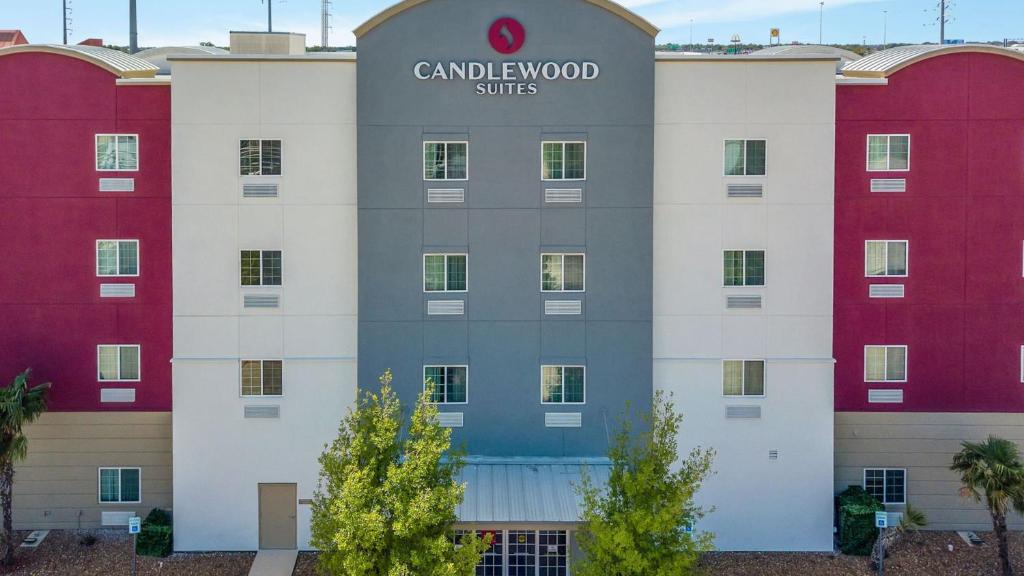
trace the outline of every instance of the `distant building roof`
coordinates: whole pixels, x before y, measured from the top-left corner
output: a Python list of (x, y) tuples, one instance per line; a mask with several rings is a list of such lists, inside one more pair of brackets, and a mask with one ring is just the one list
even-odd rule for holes
[(581, 482), (584, 469), (595, 486), (602, 487), (607, 484), (611, 468), (610, 460), (603, 458), (471, 458), (467, 460), (458, 480), (467, 484), (465, 495), (457, 510), (458, 521), (465, 523), (576, 523), (580, 521), (583, 503), (573, 487)]
[(16, 30), (0, 30), (0, 48), (5, 48), (10, 46), (28, 44), (27, 38), (24, 35), (20, 30), (14, 29)]
[(793, 56), (802, 55), (806, 56), (819, 55), (835, 57), (839, 59), (837, 67), (837, 71), (850, 62), (858, 60), (862, 57), (853, 51), (836, 47), (824, 45), (806, 44), (790, 44), (788, 45), (780, 45), (767, 47), (753, 52), (752, 55), (765, 56), (775, 56), (788, 55)]
[(146, 61), (123, 52), (107, 48), (84, 45), (68, 45), (26, 44), (0, 49), (0, 57), (27, 52), (48, 53), (66, 56), (86, 61), (106, 70), (122, 78), (153, 78), (159, 68)]
[(104, 46), (102, 38), (89, 38), (77, 43), (80, 45), (102, 47)]
[(849, 77), (884, 78), (906, 67), (923, 60), (947, 54), (966, 53), (987, 53), (1000, 55), (1024, 61), (1024, 53), (1006, 48), (982, 44), (944, 45), (936, 44), (932, 45), (918, 45), (902, 46), (880, 51), (848, 64), (842, 70), (842, 75)]
[(159, 70), (156, 74), (165, 75), (170, 74), (170, 64), (167, 57), (179, 55), (225, 55), (230, 53), (228, 51), (220, 48), (207, 46), (170, 46), (168, 47), (157, 47), (139, 51), (133, 56), (144, 60), (156, 66)]

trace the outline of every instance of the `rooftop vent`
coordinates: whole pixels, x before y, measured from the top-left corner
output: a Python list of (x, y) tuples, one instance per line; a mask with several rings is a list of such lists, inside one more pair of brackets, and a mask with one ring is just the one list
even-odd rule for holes
[(305, 55), (305, 34), (284, 32), (260, 32), (230, 31), (230, 53), (248, 55)]

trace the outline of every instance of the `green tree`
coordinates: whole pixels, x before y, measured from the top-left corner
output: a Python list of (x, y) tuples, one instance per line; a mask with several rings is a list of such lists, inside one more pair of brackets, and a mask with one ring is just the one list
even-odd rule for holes
[(998, 553), (1002, 576), (1012, 576), (1013, 570), (1009, 557), (1006, 515), (1011, 508), (1024, 513), (1024, 467), (1017, 446), (1014, 442), (1000, 438), (989, 436), (987, 440), (979, 443), (963, 442), (961, 451), (954, 456), (951, 469), (960, 474), (962, 486), (960, 491), (962, 496), (971, 498), (979, 502), (983, 499), (989, 511), (998, 543)]
[(711, 550), (713, 535), (706, 533), (698, 535), (689, 530), (706, 512), (694, 503), (694, 495), (710, 473), (714, 450), (695, 448), (682, 462), (678, 462), (678, 436), (683, 419), (663, 393), (657, 392), (651, 413), (644, 415), (645, 430), (635, 436), (627, 418), (623, 418), (609, 452), (612, 466), (607, 486), (596, 486), (585, 473), (577, 491), (583, 496), (584, 510), (578, 539), (584, 557), (575, 564), (574, 574), (578, 576), (679, 576), (694, 573), (701, 553)]
[(30, 370), (26, 370), (17, 376), (9, 386), (0, 389), (0, 505), (3, 515), (3, 528), (0, 534), (0, 545), (3, 549), (2, 564), (8, 566), (12, 565), (14, 560), (13, 524), (12, 515), (12, 492), (14, 476), (14, 463), (27, 457), (28, 441), (23, 432), (23, 426), (36, 420), (46, 409), (46, 396), (51, 384), (45, 383), (30, 388), (28, 384)]
[(320, 482), (312, 504), (312, 545), (320, 550), (319, 566), (323, 574), (351, 576), (471, 576), (488, 544), (471, 534), (461, 535), (459, 547), (454, 545), (455, 509), (463, 498), (465, 487), (455, 481), (463, 465), (462, 456), (450, 452), (450, 429), (439, 427), (437, 407), (429, 403), (429, 394), (420, 395), (407, 430), (403, 427), (402, 407), (391, 386), (392, 374), (389, 369), (380, 378), (380, 393), (360, 391), (356, 406), (341, 423), (337, 437), (320, 456)]

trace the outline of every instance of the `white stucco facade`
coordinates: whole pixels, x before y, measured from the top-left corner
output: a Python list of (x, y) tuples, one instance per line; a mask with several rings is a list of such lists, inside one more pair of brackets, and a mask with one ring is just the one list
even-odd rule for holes
[[(173, 60), (173, 231), (174, 305), (173, 413), (175, 550), (253, 550), (259, 547), (259, 483), (295, 484), (297, 488), (297, 547), (308, 549), (310, 506), (319, 470), (317, 458), (355, 398), (357, 341), (356, 70), (353, 58), (220, 56)], [(255, 398), (241, 396), (240, 365), (241, 360), (282, 360), (282, 396)], [(281, 176), (241, 177), (239, 167), (240, 139), (281, 140)], [(281, 250), (282, 283), (274, 287), (242, 287), (240, 280), (240, 250)], [(242, 198), (243, 181), (279, 184), (277, 198)], [(242, 298), (251, 294), (280, 296), (275, 308), (246, 308)], [(279, 417), (245, 418), (245, 406), (278, 406)]]
[[(685, 418), (680, 440), (682, 454), (697, 445), (716, 449), (715, 474), (698, 496), (702, 504), (716, 508), (695, 529), (716, 533), (715, 546), (722, 550), (832, 550), (833, 402), (832, 320), (833, 234), (834, 62), (826, 60), (659, 58), (656, 68), (654, 214), (654, 387), (671, 393)], [(766, 139), (767, 170), (764, 176), (724, 176), (724, 142), (728, 139)], [(764, 286), (724, 287), (722, 253), (726, 250), (765, 250)], [(734, 397), (723, 394), (723, 360), (764, 360), (764, 396)], [(727, 197), (728, 183), (762, 184), (762, 198)], [(726, 309), (728, 295), (761, 295), (762, 306), (754, 309)], [(727, 406), (760, 407), (759, 417), (727, 418)]]

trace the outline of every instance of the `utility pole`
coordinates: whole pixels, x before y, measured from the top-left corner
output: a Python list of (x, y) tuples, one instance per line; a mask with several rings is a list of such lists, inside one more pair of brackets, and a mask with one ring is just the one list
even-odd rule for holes
[[(272, 0), (265, 0), (267, 5), (267, 22), (268, 33), (272, 31)], [(264, 0), (261, 0), (262, 4)]]
[(321, 23), (321, 47), (326, 50), (329, 44), (329, 39), (330, 21), (331, 17), (330, 10), (331, 0), (322, 0)]
[(67, 46), (68, 38), (68, 15), (67, 0), (62, 0), (62, 10), (63, 32), (63, 44)]
[(129, 0), (130, 35), (129, 42), (129, 51), (132, 55), (138, 52), (137, 29), (137, 4), (136, 0)]
[(944, 46), (945, 40), (945, 35), (946, 13), (947, 4), (948, 0), (939, 0), (940, 8), (939, 24), (940, 32), (940, 40), (939, 44)]
[(883, 10), (883, 37), (882, 50), (886, 49), (887, 45), (887, 10)]
[(689, 22), (690, 23), (689, 38), (689, 47), (692, 51), (693, 43), (693, 28), (694, 20), (692, 17)]
[(823, 45), (823, 9), (825, 2), (821, 0), (820, 4), (819, 19), (819, 45)]

